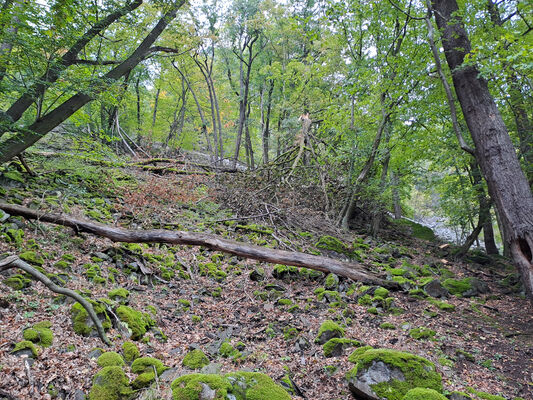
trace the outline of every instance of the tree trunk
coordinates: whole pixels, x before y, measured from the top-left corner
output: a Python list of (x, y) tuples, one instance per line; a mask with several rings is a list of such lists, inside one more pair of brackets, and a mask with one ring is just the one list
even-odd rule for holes
[(185, 117), (187, 98), (188, 87), (187, 87), (183, 78), (182, 77), (181, 84), (182, 88), (181, 101), (181, 106), (179, 109), (179, 115), (178, 112), (178, 108), (176, 108), (174, 115), (174, 120), (170, 127), (169, 132), (165, 144), (166, 147), (168, 147), (168, 144), (172, 138), (180, 136), (183, 129)]
[(442, 33), (442, 41), (447, 61), (451, 71), (456, 93), (475, 146), (475, 155), (487, 182), (490, 194), (498, 210), (514, 262), (520, 271), (527, 296), (533, 303), (533, 197), (527, 180), (522, 170), (513, 145), (498, 109), (488, 89), (487, 82), (481, 77), (476, 65), (463, 65), (464, 58), (472, 49), (455, 0), (432, 0), (437, 24)]
[[(49, 132), (67, 119), (86, 104), (94, 99), (90, 95), (80, 92), (75, 95), (25, 129), (20, 131), (12, 137), (1, 144), (0, 149), (0, 164), (4, 163), (20, 153), (38, 141)], [(127, 74), (141, 61), (149, 51), (152, 45), (168, 25), (175, 17), (178, 10), (185, 0), (178, 0), (174, 5), (159, 21), (156, 25), (132, 54), (123, 62), (104, 75), (102, 81), (115, 81)], [(97, 93), (104, 91), (107, 85), (101, 85), (92, 89)]]
[(272, 98), (272, 94), (274, 89), (274, 81), (273, 79), (269, 81), (269, 87), (267, 96), (266, 107), (266, 113), (264, 110), (263, 95), (262, 98), (261, 110), (262, 116), (261, 120), (262, 122), (262, 133), (263, 155), (263, 163), (266, 164), (269, 162), (269, 151), (270, 129), (270, 119), (272, 106), (271, 102)]
[(398, 175), (395, 171), (391, 171), (392, 192), (394, 212), (394, 219), (398, 220), (402, 218), (402, 211), (399, 190), (399, 180)]
[(135, 84), (136, 100), (136, 109), (137, 131), (137, 135), (140, 140), (141, 137), (142, 124), (141, 115), (141, 103), (140, 82), (140, 77), (137, 77)]
[(157, 88), (156, 94), (155, 96), (153, 112), (152, 119), (151, 134), (153, 140), (154, 133), (154, 130), (156, 122), (158, 109), (158, 105), (160, 93), (160, 88)]
[[(14, 14), (9, 22), (9, 26), (5, 30), (3, 25), (2, 28), (2, 41), (0, 44), (0, 84), (5, 76), (7, 69), (7, 65), (9, 64), (9, 60), (13, 47), (13, 37), (17, 36), (18, 30), (18, 24), (21, 22), (16, 14), (18, 10), (15, 10)], [(3, 6), (1, 12), (6, 13), (9, 8), (14, 1), (12, 0), (10, 1), (6, 1)], [(15, 3), (16, 8), (21, 8), (23, 3), (19, 0), (17, 0)]]
[[(53, 62), (51, 68), (39, 79), (8, 109), (4, 118), (8, 118), (11, 124), (19, 120), (23, 114), (37, 99), (43, 95), (46, 89), (60, 77), (63, 71), (73, 64), (81, 50), (96, 36), (121, 17), (129, 13), (137, 8), (142, 4), (142, 0), (132, 0), (122, 7), (96, 23), (80, 38), (73, 45), (57, 62)], [(0, 136), (10, 129), (9, 129), (0, 131)]]
[(246, 116), (245, 133), (246, 146), (247, 154), (247, 163), (249, 168), (253, 170), (255, 167), (254, 154), (251, 139), (249, 128), (249, 118), (251, 110), (251, 105), (249, 102), (248, 104)]
[(218, 236), (196, 232), (161, 230), (130, 230), (74, 218), (69, 216), (44, 213), (20, 206), (0, 202), (0, 209), (12, 215), (19, 215), (31, 219), (35, 219), (41, 222), (48, 222), (72, 228), (77, 232), (85, 232), (105, 237), (115, 242), (144, 243), (157, 243), (180, 244), (196, 246), (202, 246), (207, 248), (261, 261), (309, 268), (328, 273), (333, 273), (369, 284), (382, 286), (392, 289), (401, 289), (396, 282), (381, 279), (370, 271), (363, 271), (364, 267), (359, 264), (345, 262), (325, 257), (296, 252), (268, 248), (260, 246), (241, 243)]

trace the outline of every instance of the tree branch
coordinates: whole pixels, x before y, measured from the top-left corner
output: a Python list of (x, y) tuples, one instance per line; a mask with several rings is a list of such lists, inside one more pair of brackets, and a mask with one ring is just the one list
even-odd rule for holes
[(85, 309), (95, 325), (99, 336), (106, 345), (111, 346), (112, 344), (107, 337), (100, 321), (91, 304), (87, 300), (77, 293), (69, 289), (61, 287), (52, 282), (49, 278), (22, 260), (17, 256), (10, 256), (0, 261), (0, 272), (12, 268), (18, 268), (25, 271), (35, 279), (41, 282), (49, 289), (53, 292), (67, 296), (72, 298), (79, 302)]

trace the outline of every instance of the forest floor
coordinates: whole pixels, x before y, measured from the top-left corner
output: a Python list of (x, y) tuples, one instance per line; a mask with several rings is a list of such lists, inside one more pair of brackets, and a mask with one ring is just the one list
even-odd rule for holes
[[(213, 233), (248, 243), (322, 254), (343, 259), (351, 254), (366, 268), (388, 278), (404, 276), (404, 290), (389, 293), (395, 301), (387, 306), (360, 301), (368, 287), (342, 278), (329, 295), (323, 296), (326, 275), (307, 270), (286, 269), (197, 247), (160, 245), (126, 245), (62, 227), (13, 217), (0, 224), (0, 253), (19, 254), (31, 250), (43, 258), (42, 267), (49, 273), (59, 274), (67, 287), (89, 294), (92, 299), (107, 298), (109, 290), (122, 287), (129, 291), (128, 306), (148, 313), (154, 306), (156, 326), (138, 344), (141, 354), (156, 357), (172, 369), (159, 380), (157, 387), (140, 391), (140, 398), (170, 399), (170, 380), (188, 371), (181, 363), (190, 347), (204, 350), (212, 362), (211, 369), (224, 371), (247, 370), (264, 372), (279, 383), (288, 375), (307, 399), (352, 399), (343, 375), (354, 366), (348, 360), (351, 349), (336, 357), (325, 357), (322, 346), (314, 342), (322, 322), (333, 319), (345, 327), (345, 337), (375, 347), (395, 349), (420, 355), (435, 363), (447, 391), (481, 391), (507, 398), (533, 399), (533, 310), (516, 286), (516, 271), (501, 258), (491, 260), (473, 253), (468, 261), (454, 261), (450, 252), (453, 246), (442, 246), (443, 242), (419, 240), (410, 236), (408, 232), (388, 223), (380, 238), (337, 231), (333, 223), (312, 207), (314, 191), (306, 197), (287, 186), (268, 202), (265, 198), (269, 183), (257, 175), (235, 174), (214, 175), (194, 165), (173, 164), (174, 171), (153, 171), (118, 159), (104, 162), (82, 151), (71, 150), (69, 155), (37, 152), (26, 158), (38, 176), (30, 176), (11, 166), (0, 174), (0, 200), (135, 229), (161, 228)], [(0, 294), (0, 399), (81, 398), (81, 391), (88, 394), (98, 367), (90, 351), (103, 345), (97, 336), (85, 337), (74, 334), (71, 317), (72, 302), (60, 298), (37, 282), (19, 291), (3, 285)], [(443, 303), (414, 290), (426, 278), (453, 278), (475, 277), (489, 285), (489, 292), (472, 297), (450, 296)], [(22, 338), (23, 330), (43, 320), (52, 322), (53, 345), (42, 349), (31, 367), (10, 351)], [(335, 236), (345, 244), (340, 251), (317, 246), (323, 235)], [(114, 327), (107, 332), (115, 350), (120, 353), (125, 334)], [(241, 350), (229, 358), (218, 354), (224, 340)], [(428, 338), (414, 339), (413, 328), (427, 327)], [(161, 282), (136, 268), (142, 264), (167, 283)]]

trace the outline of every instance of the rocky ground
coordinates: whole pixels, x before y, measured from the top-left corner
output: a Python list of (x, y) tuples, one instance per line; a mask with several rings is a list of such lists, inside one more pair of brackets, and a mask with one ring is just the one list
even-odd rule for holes
[[(0, 174), (0, 201), (53, 211), (135, 229), (161, 228), (214, 233), (249, 243), (308, 252), (357, 262), (386, 278), (400, 283), (404, 290), (392, 292), (313, 271), (263, 263), (195, 247), (183, 246), (120, 244), (88, 234), (76, 234), (72, 229), (0, 215), (0, 254), (18, 254), (34, 266), (41, 267), (59, 283), (99, 302), (109, 317), (111, 349), (123, 355), (123, 343), (134, 338), (141, 355), (154, 357), (169, 368), (149, 387), (135, 392), (142, 399), (171, 398), (170, 381), (192, 370), (182, 364), (189, 350), (200, 349), (208, 356), (208, 372), (228, 373), (240, 370), (262, 372), (292, 392), (293, 398), (322, 399), (352, 399), (345, 376), (355, 365), (347, 359), (354, 349), (365, 345), (413, 353), (431, 361), (442, 376), (445, 393), (460, 390), (480, 399), (533, 398), (533, 308), (521, 295), (515, 270), (502, 259), (489, 259), (482, 254), (471, 254), (467, 261), (453, 261), (453, 247), (411, 237), (409, 227), (389, 227), (378, 240), (361, 234), (336, 233), (334, 225), (289, 191), (260, 209), (252, 204), (239, 206), (239, 201), (246, 202), (246, 195), (261, 190), (260, 182), (230, 174), (222, 179), (194, 165), (173, 165), (174, 171), (166, 174), (116, 160), (95, 159), (82, 152), (75, 157), (40, 153), (27, 158), (37, 176), (30, 176), (11, 166)], [(99, 370), (97, 348), (105, 347), (89, 326), (88, 337), (74, 333), (85, 328), (74, 325), (71, 300), (52, 293), (40, 283), (33, 282), (4, 271), (0, 307), (0, 399), (81, 398), (88, 393)], [(316, 341), (321, 325), (328, 320), (340, 325), (340, 337), (347, 339), (333, 352)], [(120, 304), (144, 313), (144, 330), (128, 332), (120, 322)], [(31, 327), (38, 332), (36, 357), (12, 351)], [(43, 341), (46, 331), (36, 323), (48, 321), (53, 336), (50, 347)], [(133, 381), (139, 374), (126, 367), (126, 376)], [(126, 288), (121, 297), (111, 290)]]

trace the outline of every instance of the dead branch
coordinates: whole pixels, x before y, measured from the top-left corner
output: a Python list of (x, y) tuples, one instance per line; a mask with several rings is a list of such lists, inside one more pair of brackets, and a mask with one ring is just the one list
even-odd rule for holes
[(378, 285), (398, 291), (401, 287), (395, 282), (385, 280), (380, 278), (370, 271), (361, 271), (365, 268), (361, 264), (345, 262), (325, 257), (269, 248), (237, 242), (214, 235), (195, 232), (159, 230), (130, 230), (75, 218), (68, 216), (46, 213), (15, 205), (0, 202), (0, 208), (11, 215), (16, 215), (31, 219), (37, 219), (42, 222), (47, 222), (72, 228), (77, 232), (85, 232), (105, 237), (115, 242), (142, 243), (161, 243), (203, 246), (210, 249), (260, 261), (300, 267), (304, 267), (328, 273), (332, 273), (371, 285)]
[(91, 304), (79, 294), (67, 288), (60, 287), (54, 283), (46, 276), (16, 256), (10, 256), (0, 261), (0, 271), (6, 270), (12, 268), (18, 268), (25, 271), (35, 279), (41, 282), (49, 289), (53, 292), (67, 296), (72, 298), (79, 302), (85, 309), (91, 318), (97, 329), (98, 334), (101, 339), (106, 345), (111, 346), (111, 343), (107, 337), (100, 321)]

